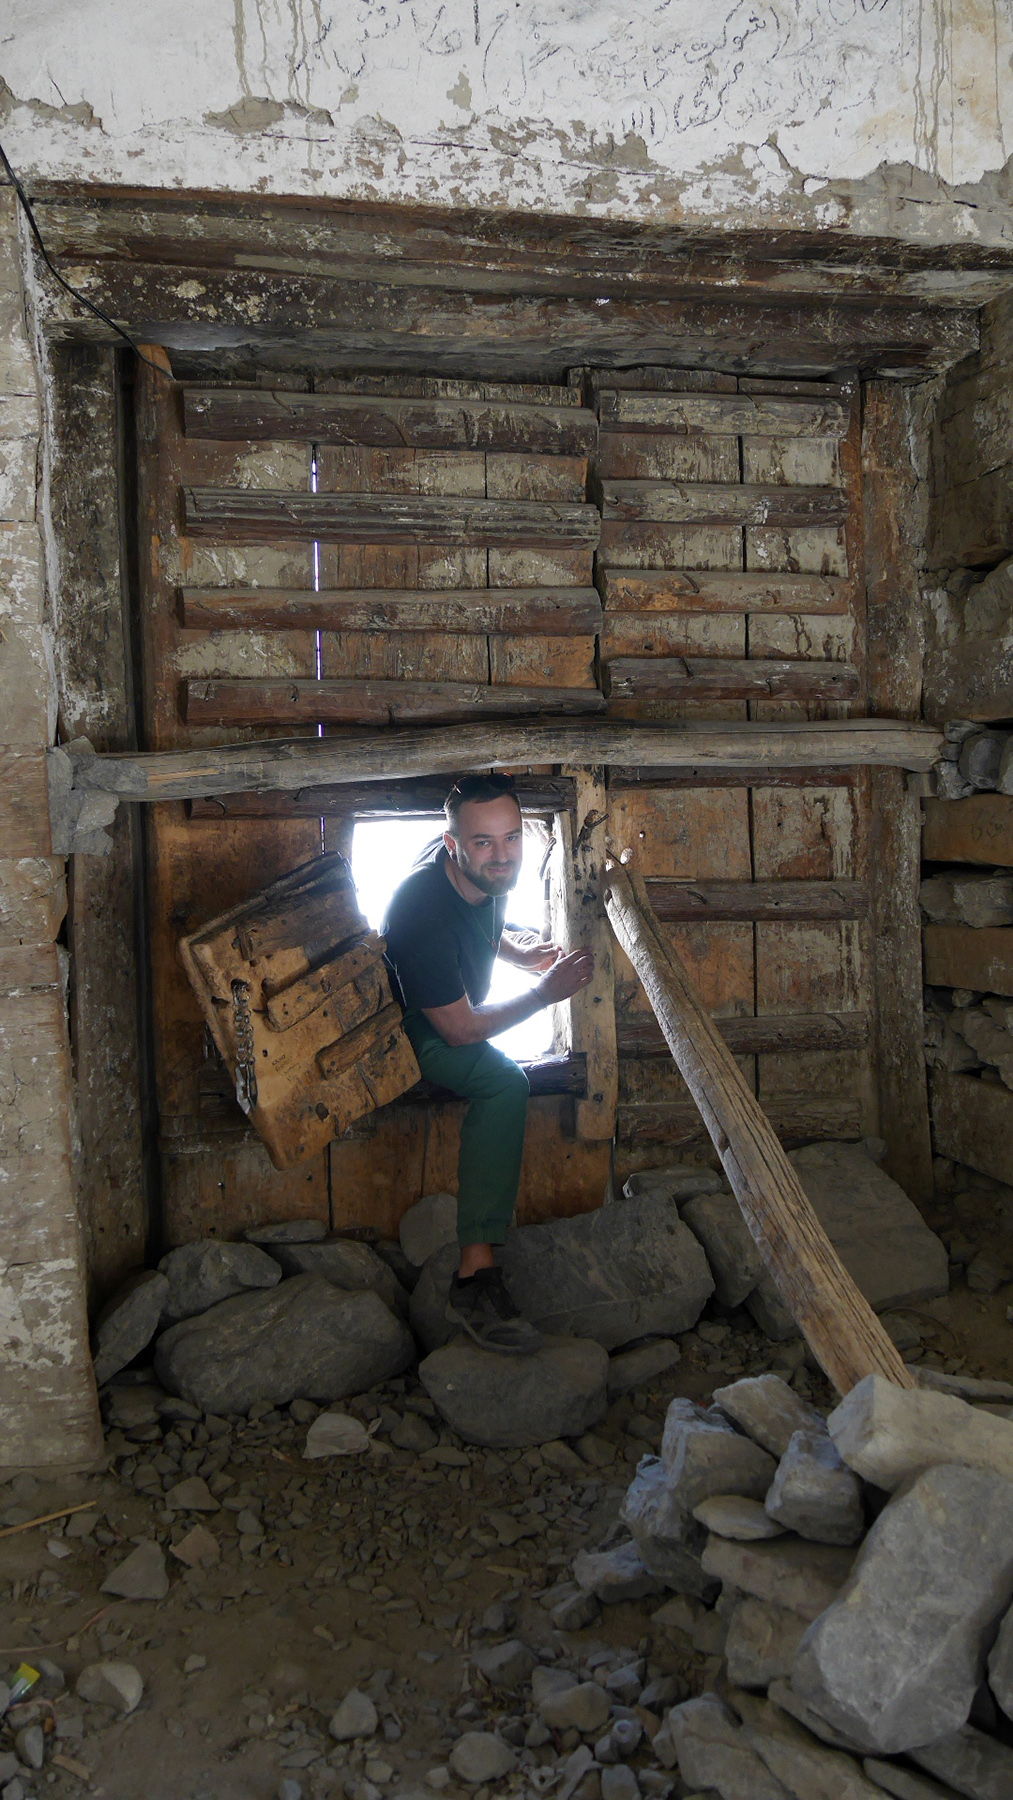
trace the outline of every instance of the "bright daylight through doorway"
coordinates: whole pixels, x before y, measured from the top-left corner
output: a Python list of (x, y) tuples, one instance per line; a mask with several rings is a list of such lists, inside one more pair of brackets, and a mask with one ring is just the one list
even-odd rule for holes
[[(351, 861), (360, 906), (372, 928), (380, 930), (392, 892), (410, 872), (424, 848), (443, 832), (442, 817), (427, 819), (394, 819), (356, 823), (353, 834)], [(517, 885), (510, 896), (507, 918), (510, 925), (541, 933), (545, 915), (544, 889), (538, 875), (543, 846), (526, 830), (524, 860)], [(546, 1008), (491, 1041), (514, 1059), (527, 1061), (548, 1053), (552, 1046), (552, 1014)], [(530, 976), (496, 959), (489, 999), (498, 1002), (527, 990), (531, 984)]]

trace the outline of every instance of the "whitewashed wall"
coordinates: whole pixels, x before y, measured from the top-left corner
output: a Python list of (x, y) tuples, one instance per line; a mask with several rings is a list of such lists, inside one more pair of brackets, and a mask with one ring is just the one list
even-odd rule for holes
[(203, 0), (158, 0), (8, 0), (0, 42), (0, 120), (9, 154), (31, 176), (149, 186), (500, 207), (734, 224), (797, 223), (891, 232), (916, 240), (1001, 239), (1009, 202), (994, 179), (1013, 144), (1013, 11), (1008, 0), (569, 0)]

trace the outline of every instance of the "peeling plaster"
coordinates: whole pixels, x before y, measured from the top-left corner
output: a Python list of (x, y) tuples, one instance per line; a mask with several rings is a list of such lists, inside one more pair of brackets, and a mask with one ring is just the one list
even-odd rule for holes
[[(64, 0), (13, 0), (0, 60), (8, 150), (30, 177), (178, 188), (664, 219), (890, 232), (913, 241), (1005, 241), (1010, 230), (1004, 171), (1013, 145), (1013, 13), (1004, 0), (966, 0), (946, 8), (915, 0), (725, 0), (522, 0), (345, 0), (209, 0), (196, 11), (182, 0), (164, 0), (156, 14), (118, 0), (96, 0), (85, 10)], [(471, 116), (450, 125), (442, 118), (448, 101)]]

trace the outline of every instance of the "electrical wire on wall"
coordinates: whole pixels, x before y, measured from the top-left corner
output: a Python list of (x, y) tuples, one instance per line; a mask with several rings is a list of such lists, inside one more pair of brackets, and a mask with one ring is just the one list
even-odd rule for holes
[(49, 253), (33, 210), (22, 184), (0, 142), (0, 160), (24, 212), (34, 239), (45, 265), (55, 280), (70, 296), (104, 323), (131, 348), (140, 361), (169, 380), (167, 371), (145, 354), (130, 333), (99, 306), (69, 283), (56, 267)]

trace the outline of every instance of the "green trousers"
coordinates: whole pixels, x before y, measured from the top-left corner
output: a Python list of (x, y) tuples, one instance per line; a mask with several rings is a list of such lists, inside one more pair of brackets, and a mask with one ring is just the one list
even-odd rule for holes
[(451, 1047), (420, 1012), (410, 1012), (404, 1018), (404, 1028), (412, 1044), (424, 1078), (471, 1102), (461, 1127), (458, 1198), (458, 1235), (461, 1246), (477, 1243), (502, 1244), (514, 1213), (521, 1168), (529, 1087), (524, 1070), (488, 1042)]

